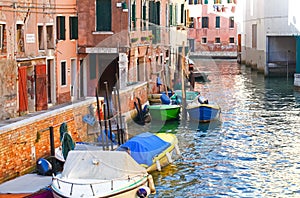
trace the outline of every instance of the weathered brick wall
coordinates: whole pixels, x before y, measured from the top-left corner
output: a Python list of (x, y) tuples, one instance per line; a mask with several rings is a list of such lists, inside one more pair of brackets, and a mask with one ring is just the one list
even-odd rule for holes
[[(50, 132), (49, 127), (53, 126), (54, 132), (54, 139), (56, 148), (60, 146), (60, 135), (59, 130), (60, 126), (63, 122), (67, 122), (68, 130), (75, 141), (91, 141), (95, 140), (95, 134), (92, 133), (93, 127), (82, 121), (82, 117), (90, 113), (89, 106), (92, 105), (95, 112), (97, 105), (96, 100), (91, 98), (85, 101), (47, 112), (36, 116), (30, 117), (26, 119), (0, 128), (0, 183), (31, 171), (34, 169), (38, 158), (50, 156)], [(128, 87), (126, 90), (120, 90), (120, 97), (122, 114), (127, 114), (126, 120), (130, 119), (130, 116), (134, 116), (136, 113), (134, 105), (135, 100), (137, 103), (136, 97), (140, 98), (143, 105), (147, 102), (148, 90), (148, 83), (141, 83), (136, 85)], [(99, 102), (103, 104), (103, 97)]]
[(0, 183), (33, 170), (36, 164), (37, 159), (43, 157), (50, 156), (50, 134), (49, 127), (54, 127), (54, 135), (55, 147), (60, 146), (59, 133), (59, 128), (62, 123), (67, 122), (68, 130), (72, 135), (73, 139), (76, 141), (85, 141), (88, 139), (87, 130), (87, 124), (82, 121), (82, 117), (87, 114), (89, 114), (89, 110), (88, 106), (92, 104), (96, 107), (96, 102), (94, 98), (86, 101), (75, 104), (59, 109), (47, 112), (0, 128)]
[(8, 118), (16, 117), (17, 115), (17, 74), (16, 76), (17, 71), (17, 67), (15, 62), (11, 60), (0, 60), (0, 71), (1, 75), (0, 82), (0, 120), (2, 120)]

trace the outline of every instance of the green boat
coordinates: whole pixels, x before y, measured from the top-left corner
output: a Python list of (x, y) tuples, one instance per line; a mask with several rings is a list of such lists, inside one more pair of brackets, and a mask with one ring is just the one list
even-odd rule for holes
[(163, 104), (161, 105), (151, 105), (148, 107), (150, 115), (152, 120), (159, 120), (164, 121), (177, 119), (179, 118), (180, 110), (181, 106), (179, 105), (171, 105)]

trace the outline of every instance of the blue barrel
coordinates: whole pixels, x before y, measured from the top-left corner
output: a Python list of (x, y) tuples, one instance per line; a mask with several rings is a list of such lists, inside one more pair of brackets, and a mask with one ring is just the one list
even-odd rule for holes
[(52, 166), (50, 162), (43, 158), (39, 158), (41, 159), (38, 159), (37, 164), (36, 162), (37, 173), (41, 175), (51, 175), (52, 171)]
[(162, 104), (170, 104), (171, 102), (170, 98), (165, 94), (162, 94), (160, 98), (162, 102)]

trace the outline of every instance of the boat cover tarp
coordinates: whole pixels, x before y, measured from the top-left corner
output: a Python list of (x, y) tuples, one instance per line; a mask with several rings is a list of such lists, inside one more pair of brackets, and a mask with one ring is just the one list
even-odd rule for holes
[(119, 150), (129, 149), (130, 155), (140, 164), (144, 164), (148, 166), (152, 165), (153, 163), (153, 158), (161, 153), (165, 150), (171, 145), (170, 143), (163, 140), (154, 134), (153, 134), (149, 132), (145, 132), (145, 133), (140, 134), (132, 138), (125, 143), (121, 145), (118, 149)]
[(75, 179), (92, 179), (107, 180), (119, 178), (126, 178), (147, 173), (146, 169), (138, 164), (128, 153), (119, 151), (106, 151), (84, 150), (74, 150), (70, 151), (66, 160), (62, 174), (62, 178)]

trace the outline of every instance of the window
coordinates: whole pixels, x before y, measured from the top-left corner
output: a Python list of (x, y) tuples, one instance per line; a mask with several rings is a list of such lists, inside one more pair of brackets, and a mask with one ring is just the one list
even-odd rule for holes
[(201, 43), (204, 44), (208, 43), (207, 42), (207, 38), (206, 37), (202, 37)]
[(220, 16), (216, 16), (216, 28), (220, 28)]
[(257, 46), (257, 26), (258, 25), (254, 24), (252, 26), (252, 48), (256, 48)]
[(76, 16), (70, 16), (69, 19), (69, 23), (70, 37), (71, 41), (73, 39), (78, 39), (78, 17)]
[(3, 48), (3, 45), (4, 41), (3, 43), (4, 37), (4, 25), (1, 24), (0, 27), (0, 50), (4, 49)]
[(208, 17), (202, 17), (202, 28), (208, 28)]
[(96, 0), (96, 31), (111, 31), (111, 15), (112, 17), (111, 8), (111, 0)]
[(132, 4), (131, 13), (132, 11), (131, 16), (132, 26), (135, 31), (136, 27), (136, 6), (135, 2)]
[(65, 40), (65, 16), (57, 16), (57, 39), (60, 40)]
[(16, 34), (17, 40), (17, 48), (18, 52), (23, 52), (25, 51), (24, 44), (24, 34), (23, 25), (19, 24), (17, 24), (17, 36)]
[(67, 70), (66, 66), (66, 62), (61, 62), (61, 84), (62, 86), (66, 85), (66, 81), (67, 75), (66, 77), (67, 71), (65, 70)]
[(44, 44), (44, 40), (43, 27), (44, 26), (40, 25), (38, 27), (38, 44), (39, 50), (44, 50), (45, 49)]
[(194, 28), (194, 19), (195, 18), (191, 17), (189, 19), (189, 23), (188, 21), (189, 25), (188, 24), (189, 28)]
[(46, 25), (47, 39), (47, 49), (54, 49), (54, 44), (53, 31), (53, 27), (52, 25), (48, 25), (47, 27)]
[(216, 37), (215, 39), (215, 43), (220, 44), (220, 37)]
[[(146, 22), (147, 18), (146, 17), (146, 9), (147, 11), (146, 7), (147, 9), (146, 5), (143, 5), (142, 12), (143, 30), (146, 30), (147, 27), (145, 26), (147, 25)], [(170, 21), (172, 21), (172, 11), (170, 8)], [(169, 6), (172, 8), (172, 5)], [(170, 25), (172, 25), (171, 22)]]
[(214, 0), (214, 4), (221, 4), (222, 3), (221, 0)]
[(229, 39), (229, 43), (232, 44), (234, 44), (235, 43), (234, 38), (235, 37), (230, 37)]
[(181, 12), (180, 10), (181, 15), (180, 20), (181, 18), (180, 22), (183, 23), (185, 22), (185, 9), (184, 4), (181, 4)]
[(204, 0), (204, 4), (208, 4), (208, 0)]
[(229, 20), (229, 28), (234, 28), (234, 17), (230, 17)]

